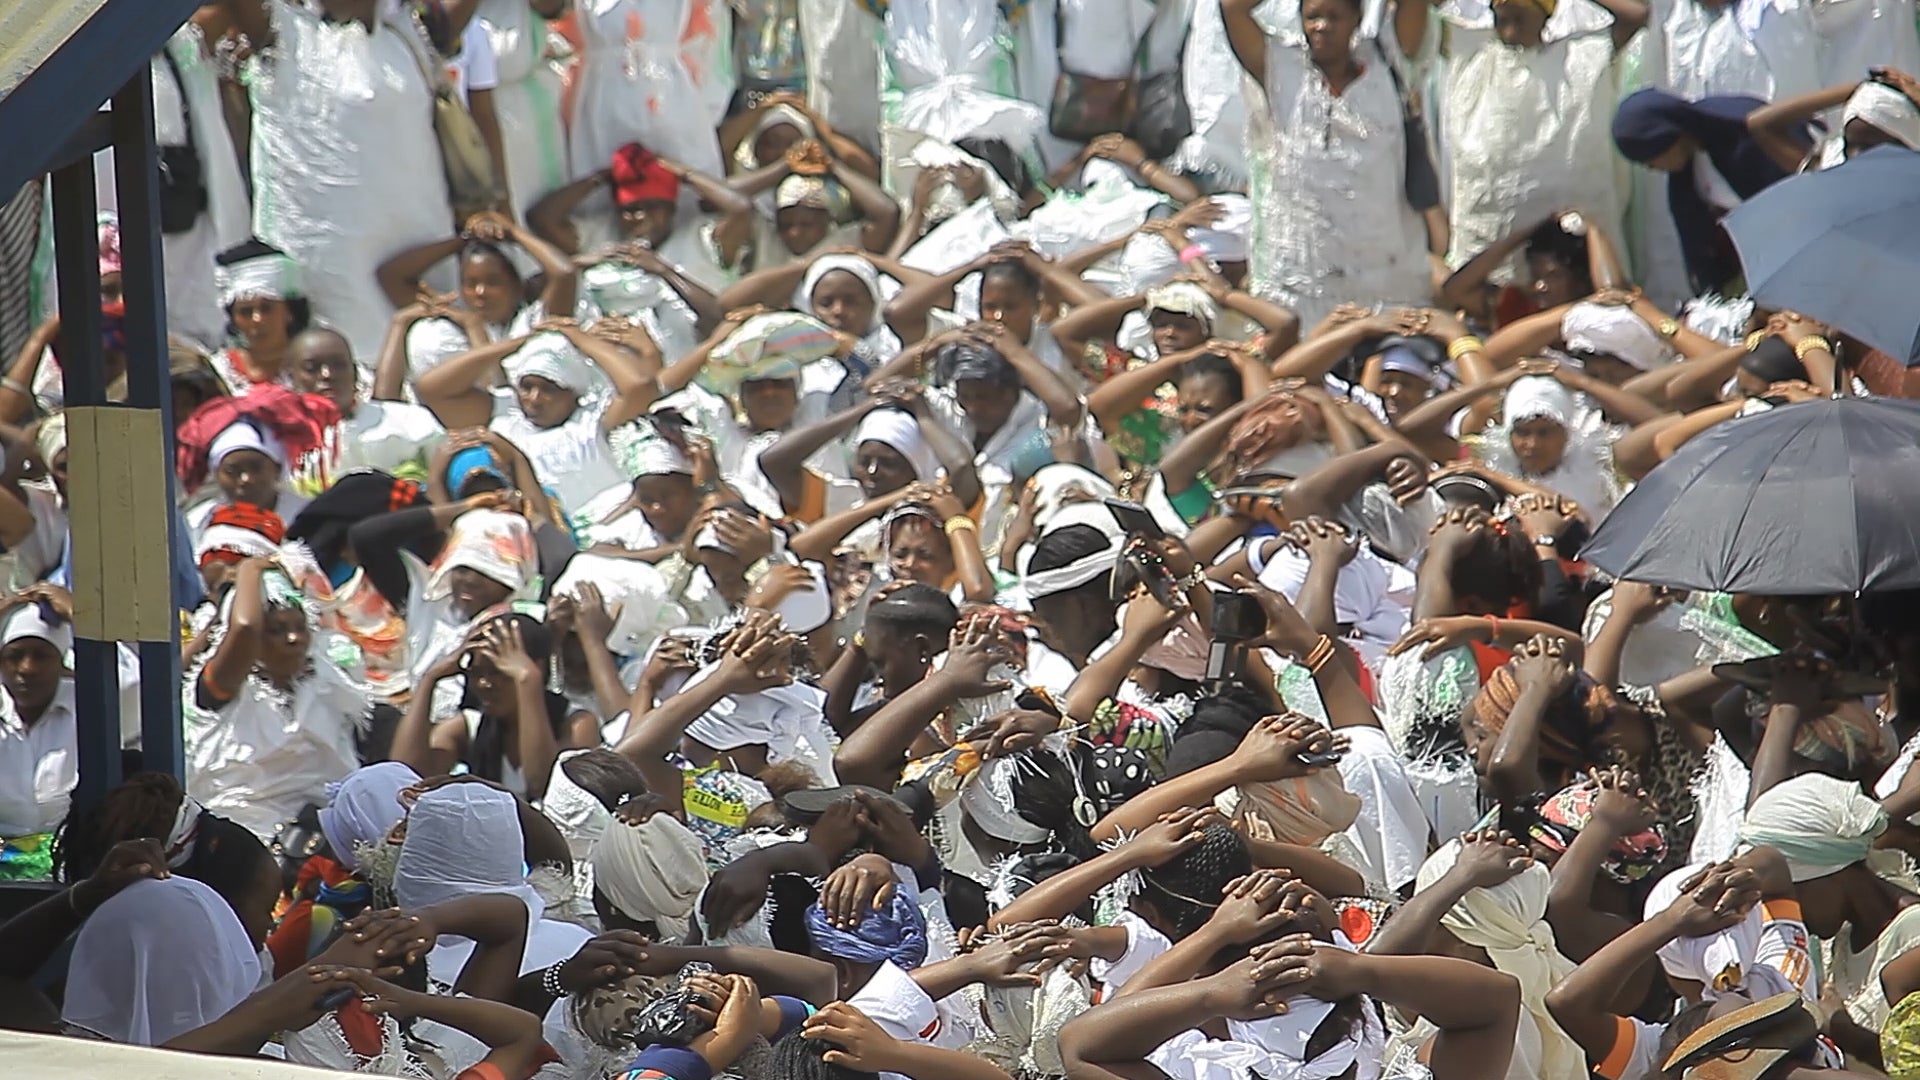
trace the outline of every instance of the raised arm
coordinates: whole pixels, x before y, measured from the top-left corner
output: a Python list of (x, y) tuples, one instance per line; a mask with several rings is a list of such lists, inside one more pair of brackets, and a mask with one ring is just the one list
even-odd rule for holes
[(1789, 174), (1797, 172), (1813, 147), (1806, 137), (1807, 123), (1820, 114), (1844, 105), (1861, 84), (1852, 82), (1764, 104), (1746, 117), (1747, 128), (1757, 144), (1780, 169)]
[(1242, 68), (1262, 89), (1266, 89), (1268, 40), (1265, 32), (1253, 17), (1253, 13), (1261, 0), (1222, 0), (1220, 10), (1231, 50)]
[(376, 270), (376, 278), (389, 302), (398, 309), (412, 303), (418, 298), (421, 286), (420, 279), (438, 263), (459, 254), (468, 240), (465, 236), (457, 235), (428, 242), (402, 251), (379, 265)]
[(580, 253), (582, 246), (578, 231), (572, 220), (572, 215), (579, 204), (597, 191), (607, 188), (610, 182), (610, 170), (602, 169), (563, 186), (544, 196), (527, 211), (527, 221), (532, 230), (557, 249), (571, 255)]
[(221, 640), (202, 671), (201, 679), (206, 688), (222, 702), (230, 701), (236, 696), (257, 662), (266, 631), (263, 578), (267, 572), (277, 572), (271, 559), (255, 556), (244, 560), (234, 572), (234, 597)]
[(900, 205), (876, 183), (844, 161), (836, 159), (830, 165), (831, 174), (847, 191), (851, 200), (863, 216), (862, 245), (868, 252), (886, 252), (899, 229)]
[(483, 427), (491, 420), (493, 412), (493, 396), (479, 385), (482, 379), (497, 368), (506, 357), (525, 344), (529, 337), (521, 336), (490, 343), (450, 358), (421, 375), (415, 384), (415, 392), (421, 403), (432, 410), (446, 429)]

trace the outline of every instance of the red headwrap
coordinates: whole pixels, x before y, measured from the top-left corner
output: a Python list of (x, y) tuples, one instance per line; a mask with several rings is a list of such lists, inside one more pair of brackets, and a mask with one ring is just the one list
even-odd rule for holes
[(278, 514), (249, 503), (237, 502), (221, 505), (215, 509), (208, 522), (209, 526), (223, 525), (236, 527), (261, 534), (277, 546), (285, 541), (285, 524)]
[(235, 423), (249, 421), (276, 438), (286, 451), (289, 468), (330, 444), (329, 434), (342, 420), (335, 402), (321, 395), (297, 393), (275, 384), (258, 384), (243, 396), (214, 398), (200, 407), (179, 428), (176, 437), (176, 471), (189, 493), (205, 482), (209, 467), (209, 454), (214, 440)]
[(681, 181), (662, 164), (656, 156), (636, 143), (628, 143), (614, 152), (610, 168), (614, 199), (617, 206), (624, 207), (647, 201), (675, 201)]

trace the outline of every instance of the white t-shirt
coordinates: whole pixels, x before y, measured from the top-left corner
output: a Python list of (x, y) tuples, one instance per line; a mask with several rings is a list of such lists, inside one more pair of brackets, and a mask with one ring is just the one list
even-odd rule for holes
[[(968, 1045), (972, 1037), (966, 1025), (943, 1004), (932, 999), (906, 971), (889, 961), (884, 961), (868, 982), (847, 999), (847, 1003), (871, 1019), (890, 1036), (898, 1040), (958, 1050)], [(885, 1080), (908, 1080), (898, 1073), (880, 1073)]]
[(423, 407), (400, 402), (364, 401), (357, 405), (353, 414), (342, 423), (337, 471), (342, 473), (355, 469), (373, 469), (391, 473), (405, 464), (424, 465), (446, 433), (431, 411)]
[(470, 20), (461, 37), (460, 52), (447, 63), (448, 77), (464, 103), (471, 91), (493, 91), (500, 83), (496, 54), (485, 24), (478, 18)]
[(538, 428), (519, 409), (512, 389), (502, 388), (494, 391), (495, 407), (490, 429), (508, 439), (526, 455), (542, 485), (550, 489), (560, 502), (563, 513), (572, 514), (597, 495), (627, 480), (613, 462), (611, 448), (600, 425), (608, 403), (584, 398), (566, 421), (552, 428)]
[(1149, 963), (1172, 948), (1172, 943), (1168, 938), (1131, 911), (1122, 910), (1111, 925), (1125, 928), (1127, 935), (1126, 948), (1120, 957), (1110, 961), (1096, 956), (1089, 961), (1089, 975), (1100, 985), (1096, 993), (1096, 1004), (1111, 998)]
[(17, 712), (10, 694), (0, 693), (0, 838), (14, 838), (53, 831), (66, 815), (72, 790), (77, 785), (77, 735), (73, 680), (63, 678), (52, 702), (37, 722), (29, 727)]

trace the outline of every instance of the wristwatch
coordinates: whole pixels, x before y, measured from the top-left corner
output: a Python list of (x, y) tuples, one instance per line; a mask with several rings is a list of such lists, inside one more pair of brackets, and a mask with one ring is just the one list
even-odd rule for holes
[(1559, 541), (1556, 536), (1549, 534), (1542, 534), (1534, 537), (1532, 543), (1538, 547), (1552, 547), (1557, 548)]

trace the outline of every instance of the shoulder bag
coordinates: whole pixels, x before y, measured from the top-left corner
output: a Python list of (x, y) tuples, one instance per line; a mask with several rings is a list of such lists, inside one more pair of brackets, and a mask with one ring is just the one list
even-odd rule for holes
[(433, 52), (424, 28), (412, 14), (403, 16), (406, 25), (392, 27), (406, 38), (433, 96), (432, 115), (457, 229), (478, 211), (501, 208), (506, 203), (490, 150), (464, 102), (441, 65), (433, 60)]

